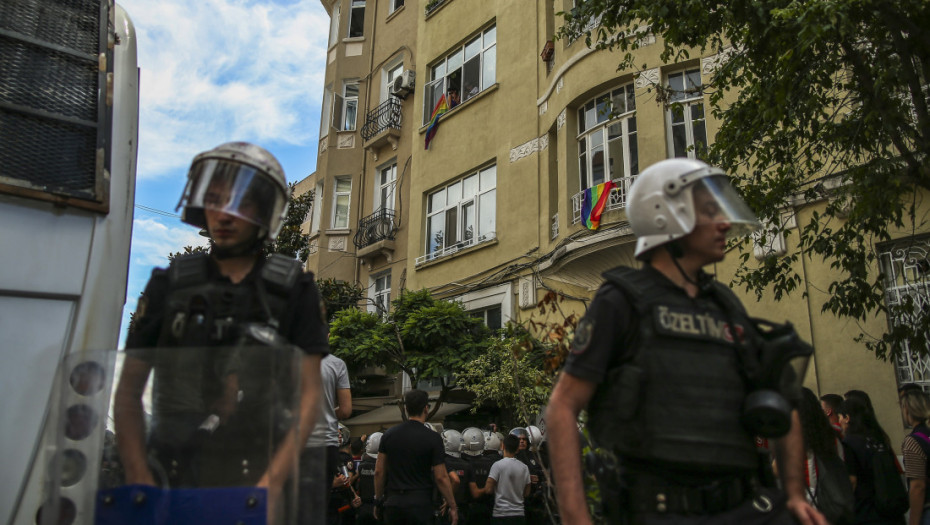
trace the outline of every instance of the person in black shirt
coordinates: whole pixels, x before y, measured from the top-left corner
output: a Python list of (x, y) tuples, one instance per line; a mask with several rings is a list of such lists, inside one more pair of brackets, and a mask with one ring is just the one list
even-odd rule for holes
[(429, 412), (428, 395), (425, 391), (413, 389), (404, 395), (404, 405), (408, 420), (387, 430), (381, 439), (375, 474), (375, 495), (379, 505), (383, 505), (385, 522), (389, 525), (432, 525), (434, 517), (432, 498), (434, 486), (438, 488), (446, 503), (452, 524), (456, 525), (458, 521), (457, 507), (444, 461), (444, 449), (441, 437), (424, 425)]

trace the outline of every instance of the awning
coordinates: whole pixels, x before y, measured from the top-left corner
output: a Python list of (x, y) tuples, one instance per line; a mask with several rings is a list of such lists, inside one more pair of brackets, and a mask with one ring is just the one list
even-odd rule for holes
[[(401, 411), (399, 405), (386, 405), (341, 422), (348, 427), (367, 425), (375, 425), (390, 426), (402, 422)], [(447, 403), (443, 403), (437, 412), (430, 420), (430, 422), (439, 422), (449, 415), (470, 408), (471, 404)]]

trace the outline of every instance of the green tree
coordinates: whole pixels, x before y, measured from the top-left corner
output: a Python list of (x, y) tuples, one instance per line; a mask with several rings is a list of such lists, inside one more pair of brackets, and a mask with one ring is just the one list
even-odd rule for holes
[[(708, 161), (742, 177), (739, 184), (750, 205), (774, 228), (768, 234), (798, 235), (799, 250), (781, 258), (769, 258), (756, 268), (743, 264), (735, 280), (759, 296), (768, 291), (778, 300), (799, 288), (803, 280), (793, 268), (801, 256), (824, 260), (837, 273), (821, 310), (863, 321), (881, 312), (912, 319), (879, 336), (858, 335), (879, 358), (895, 357), (907, 348), (926, 354), (930, 314), (909, 301), (890, 309), (884, 303), (881, 276), (869, 280), (869, 271), (876, 265), (875, 243), (890, 240), (889, 229), (916, 230), (926, 226), (917, 208), (921, 193), (930, 188), (930, 101), (930, 4), (924, 0), (805, 1), (771, 0), (584, 0), (569, 14), (559, 36), (584, 39), (590, 47), (619, 50), (619, 70), (634, 72), (688, 59), (696, 49), (719, 57), (711, 82), (703, 87), (721, 127), (708, 151), (701, 153)], [(781, 218), (792, 202), (811, 203), (827, 201), (826, 210), (793, 231), (785, 227)], [(662, 45), (661, 63), (637, 63), (634, 51), (647, 43), (646, 32), (656, 34)], [(658, 102), (668, 104), (670, 92), (664, 86), (655, 86)], [(745, 263), (750, 255), (744, 242), (742, 258)]]
[(330, 325), (330, 350), (345, 361), (350, 370), (366, 367), (383, 367), (390, 373), (406, 372), (410, 377), (411, 383), (415, 385), (422, 379), (439, 379), (441, 386), (438, 401), (432, 405), (430, 416), (436, 413), (454, 386), (453, 379), (460, 368), (484, 352), (491, 340), (491, 333), (479, 318), (473, 317), (458, 303), (434, 299), (426, 290), (404, 292), (392, 302), (392, 311), (384, 318), (377, 314), (354, 309), (341, 310)]
[(318, 279), (317, 284), (321, 297), (325, 304), (328, 321), (331, 323), (334, 319), (337, 313), (345, 309), (358, 309), (358, 304), (364, 297), (364, 291), (359, 284), (331, 279)]
[(281, 228), (276, 238), (268, 247), (268, 253), (278, 253), (299, 259), (302, 262), (306, 262), (309, 254), (309, 234), (303, 233), (302, 226), (306, 221), (313, 204), (313, 192), (308, 192), (294, 196), (295, 183), (289, 184), (290, 198), (287, 213)]

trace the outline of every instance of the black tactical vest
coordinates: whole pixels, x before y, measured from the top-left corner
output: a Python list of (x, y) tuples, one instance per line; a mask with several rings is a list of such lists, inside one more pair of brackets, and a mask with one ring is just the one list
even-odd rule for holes
[(210, 279), (209, 256), (202, 254), (192, 254), (175, 258), (167, 270), (169, 287), (167, 296), (164, 323), (159, 337), (158, 346), (206, 347), (223, 345), (234, 346), (241, 335), (239, 329), (244, 323), (255, 322), (268, 323), (280, 332), (286, 327), (280, 326), (287, 309), (289, 295), (301, 273), (299, 261), (276, 254), (261, 262), (260, 279), (247, 283), (236, 285), (225, 279)]
[[(598, 446), (613, 449), (621, 457), (698, 471), (747, 470), (757, 467), (757, 458), (753, 439), (742, 426), (739, 420), (747, 388), (739, 363), (738, 347), (733, 343), (731, 325), (739, 335), (750, 326), (744, 310), (729, 290), (717, 282), (712, 283), (718, 298), (693, 299), (662, 284), (657, 276), (628, 268), (617, 268), (604, 274), (605, 278), (624, 292), (636, 310), (639, 327), (637, 342), (629, 360), (611, 370), (599, 386), (589, 407), (589, 427)], [(725, 312), (720, 303), (728, 304)]]

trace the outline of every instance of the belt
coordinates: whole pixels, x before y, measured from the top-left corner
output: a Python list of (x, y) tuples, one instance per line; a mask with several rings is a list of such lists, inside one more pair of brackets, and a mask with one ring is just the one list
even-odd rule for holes
[(698, 515), (715, 514), (727, 511), (738, 506), (752, 497), (753, 493), (752, 484), (748, 478), (734, 477), (719, 480), (700, 486), (688, 486), (662, 482), (654, 479), (644, 480), (634, 480), (629, 487), (629, 502), (632, 513), (649, 513)]

